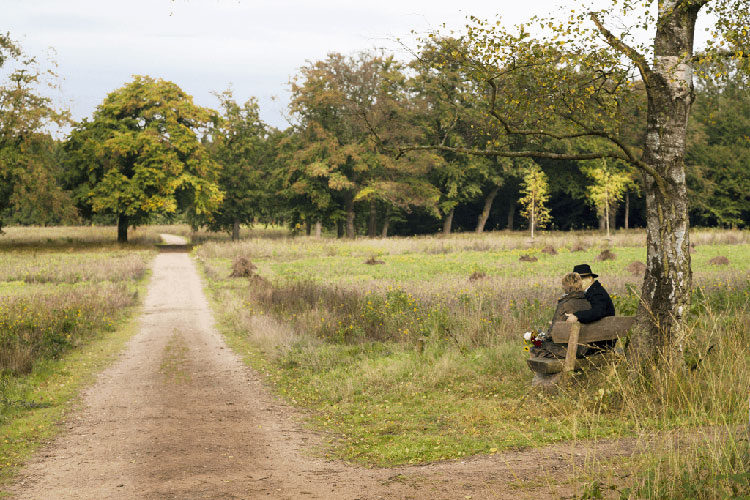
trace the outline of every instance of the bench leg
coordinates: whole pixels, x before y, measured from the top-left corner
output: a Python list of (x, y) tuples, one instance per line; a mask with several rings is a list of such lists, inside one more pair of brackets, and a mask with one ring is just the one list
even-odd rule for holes
[(568, 343), (567, 351), (562, 370), (562, 378), (565, 382), (570, 376), (575, 367), (577, 350), (581, 324), (575, 322), (572, 326)]

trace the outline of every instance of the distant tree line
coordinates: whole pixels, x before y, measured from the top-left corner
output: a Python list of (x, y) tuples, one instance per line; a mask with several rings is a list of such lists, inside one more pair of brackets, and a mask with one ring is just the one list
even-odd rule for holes
[[(7, 35), (0, 37), (0, 62), (8, 69), (0, 90), (0, 222), (33, 225), (92, 222), (118, 224), (118, 238), (125, 242), (128, 227), (166, 218), (239, 235), (240, 225), (280, 223), (305, 234), (334, 233), (341, 237), (402, 235), (533, 228), (561, 229), (643, 227), (646, 222), (642, 175), (617, 159), (595, 159), (585, 162), (564, 159), (483, 157), (461, 153), (460, 148), (495, 148), (500, 124), (491, 122), (486, 88), (480, 88), (463, 62), (469, 48), (455, 38), (430, 38), (408, 63), (382, 52), (364, 52), (349, 56), (336, 53), (302, 67), (292, 79), (289, 111), (293, 124), (281, 131), (262, 122), (256, 98), (238, 104), (229, 90), (217, 94), (218, 111), (200, 107), (174, 83), (142, 75), (109, 94), (91, 117), (74, 124), (41, 90), (53, 77)], [(690, 121), (686, 162), (692, 225), (746, 227), (750, 224), (750, 90), (744, 78), (715, 78), (710, 70), (699, 73), (696, 102)], [(621, 121), (644, 125), (644, 109), (623, 101)], [(397, 155), (399, 144), (437, 144), (456, 146), (454, 151), (415, 150)], [(526, 86), (529, 101), (545, 94), (545, 81), (528, 76), (530, 81), (509, 83)], [(553, 138), (516, 139), (509, 147), (523, 150), (533, 141), (536, 147), (554, 149)], [(637, 125), (623, 134), (635, 143), (645, 130)], [(56, 126), (71, 129), (64, 138), (52, 133)], [(573, 147), (586, 152), (588, 138), (582, 138)], [(534, 106), (520, 100), (513, 105), (530, 109)]]

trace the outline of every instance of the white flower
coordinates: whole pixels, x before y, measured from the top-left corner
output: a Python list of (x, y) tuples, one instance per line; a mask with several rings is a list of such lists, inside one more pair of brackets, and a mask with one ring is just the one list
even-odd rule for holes
[(525, 332), (524, 336), (524, 340), (529, 341), (531, 340), (532, 333), (530, 332)]

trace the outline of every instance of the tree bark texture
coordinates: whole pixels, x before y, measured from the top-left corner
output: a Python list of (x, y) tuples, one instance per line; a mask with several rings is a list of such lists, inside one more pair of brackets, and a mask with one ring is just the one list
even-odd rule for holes
[(118, 225), (117, 229), (118, 239), (118, 243), (127, 243), (128, 239), (128, 232), (129, 220), (128, 216), (124, 214), (120, 214), (118, 217)]
[(314, 234), (315, 238), (320, 238), (322, 234), (322, 222), (319, 220), (315, 222), (315, 227)]
[(655, 38), (653, 67), (647, 73), (646, 86), (648, 99), (647, 122), (647, 133), (642, 161), (653, 168), (658, 177), (645, 175), (645, 185), (647, 220), (647, 267), (642, 288), (642, 299), (637, 313), (639, 330), (633, 337), (631, 344), (632, 352), (639, 357), (645, 355), (652, 357), (657, 354), (681, 355), (684, 340), (683, 317), (687, 309), (692, 279), (689, 239), (688, 201), (684, 163), (688, 117), (694, 97), (692, 74), (693, 37), (699, 5), (684, 7), (685, 1), (667, 0), (659, 3), (659, 22)]
[(443, 225), (443, 236), (451, 235), (453, 218), (454, 216), (455, 208), (451, 208), (449, 212), (444, 216)]
[(499, 191), (499, 186), (494, 186), (485, 199), (485, 201), (482, 213), (479, 216), (477, 225), (476, 229), (476, 233), (480, 234), (483, 233), (485, 225), (489, 217), (491, 208), (495, 198)]

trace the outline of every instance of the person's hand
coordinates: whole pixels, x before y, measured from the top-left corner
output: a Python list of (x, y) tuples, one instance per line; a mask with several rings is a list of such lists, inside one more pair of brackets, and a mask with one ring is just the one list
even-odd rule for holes
[(566, 319), (567, 322), (571, 322), (573, 323), (578, 322), (578, 318), (573, 314), (569, 313), (565, 313)]

